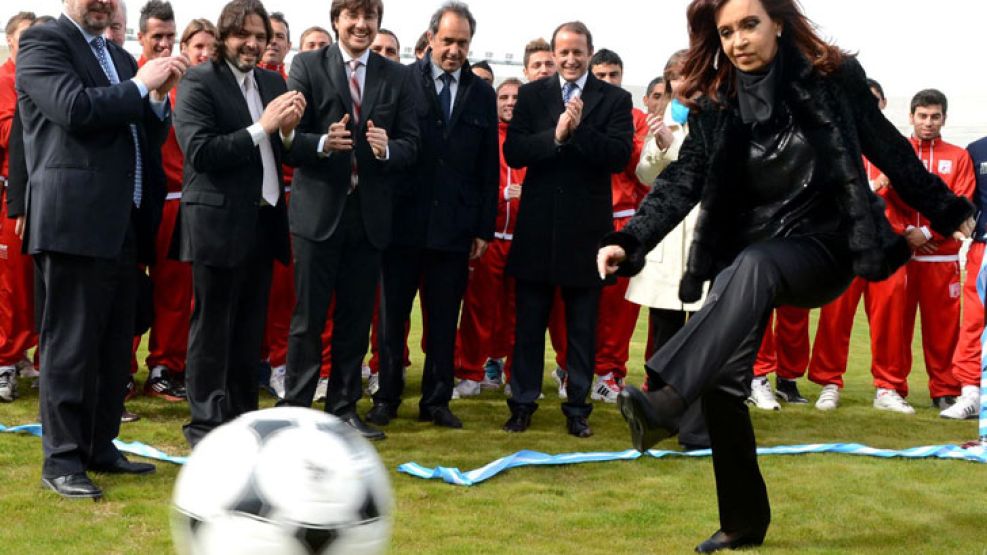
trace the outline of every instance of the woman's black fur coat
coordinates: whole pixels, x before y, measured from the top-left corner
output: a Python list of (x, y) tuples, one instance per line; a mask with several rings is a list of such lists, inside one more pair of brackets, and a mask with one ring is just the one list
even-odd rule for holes
[[(930, 219), (934, 231), (949, 236), (974, 211), (970, 201), (954, 195), (938, 177), (925, 170), (909, 143), (882, 114), (866, 82), (865, 73), (855, 58), (848, 56), (838, 70), (825, 78), (816, 73), (803, 55), (782, 40), (784, 62), (778, 100), (786, 103), (816, 153), (820, 184), (835, 193), (845, 224), (855, 274), (873, 282), (885, 279), (908, 260), (911, 254), (903, 238), (894, 234), (884, 214), (884, 201), (871, 191), (862, 160), (862, 153), (887, 176), (896, 192), (908, 204)], [(617, 271), (621, 275), (634, 275), (644, 267), (645, 255), (701, 201), (701, 209), (679, 294), (684, 303), (699, 299), (703, 284), (729, 265), (745, 246), (733, 240), (746, 223), (738, 220), (737, 206), (742, 206), (744, 165), (750, 139), (750, 128), (741, 122), (735, 97), (720, 105), (702, 97), (689, 118), (689, 132), (676, 161), (657, 178), (651, 191), (624, 230), (606, 235), (601, 244), (620, 244), (628, 255)]]

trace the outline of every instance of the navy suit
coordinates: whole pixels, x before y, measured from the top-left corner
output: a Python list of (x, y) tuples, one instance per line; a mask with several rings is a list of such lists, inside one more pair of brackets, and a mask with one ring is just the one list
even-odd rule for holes
[[(129, 81), (137, 71), (136, 61), (112, 42), (105, 45), (121, 83), (112, 85), (89, 44), (73, 21), (63, 15), (55, 24), (30, 27), (22, 35), (16, 73), (28, 184), (26, 246), (33, 255), (46, 292), (40, 322), (41, 368), (41, 418), (45, 429), (43, 477), (52, 478), (114, 464), (121, 456), (111, 441), (117, 436), (129, 369), (136, 303), (136, 261), (153, 253), (138, 252), (138, 245), (153, 245), (153, 224), (157, 199), (163, 199), (161, 176), (152, 152), (160, 149), (167, 132), (168, 120), (158, 117), (135, 83)], [(130, 125), (135, 125), (143, 162), (143, 202), (140, 211), (134, 205), (136, 154)]]
[(475, 237), (490, 241), (493, 236), (499, 180), (498, 134), (495, 93), (490, 86), (473, 75), (468, 63), (462, 66), (459, 83), (448, 124), (444, 118), (436, 90), (430, 51), (412, 67), (418, 92), (417, 117), (422, 139), (417, 168), (398, 189), (392, 243), (383, 258), (383, 329), (381, 350), (380, 389), (374, 397), (375, 403), (397, 408), (403, 392), (404, 323), (409, 317), (415, 293), (421, 283), (423, 311), (429, 316), (425, 344), (426, 353), (420, 409), (424, 416), (433, 408), (447, 407), (452, 394), (455, 338), (459, 312), (468, 277), (468, 256)]

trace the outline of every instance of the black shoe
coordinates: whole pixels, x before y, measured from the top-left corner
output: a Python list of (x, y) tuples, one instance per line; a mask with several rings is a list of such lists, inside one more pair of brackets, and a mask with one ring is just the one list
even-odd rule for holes
[(782, 378), (776, 378), (776, 384), (775, 395), (782, 401), (792, 404), (807, 404), (808, 400), (801, 395), (798, 389), (796, 381)]
[(102, 490), (92, 482), (85, 473), (81, 473), (72, 474), (50, 478), (42, 478), (42, 486), (66, 498), (86, 498), (97, 499), (102, 497)]
[(698, 553), (710, 553), (725, 549), (735, 549), (753, 546), (760, 546), (763, 542), (765, 532), (753, 533), (725, 533), (720, 529), (709, 538), (697, 546), (694, 550)]
[(391, 420), (397, 417), (397, 408), (381, 403), (375, 403), (371, 409), (367, 413), (365, 417), (367, 421), (373, 424), (381, 426), (385, 426), (389, 424)]
[(338, 417), (346, 424), (361, 434), (366, 439), (373, 441), (383, 440), (386, 436), (385, 433), (370, 426), (364, 423), (355, 412), (345, 415), (339, 415)]
[(704, 445), (688, 443), (680, 443), (683, 452), (689, 452), (703, 450), (711, 448), (707, 445)]
[(131, 412), (124, 408), (121, 414), (121, 423), (128, 423), (137, 421), (141, 418), (138, 414)]
[(531, 424), (531, 412), (523, 410), (515, 410), (503, 426), (504, 431), (512, 433), (518, 433), (523, 432), (529, 428)]
[(632, 385), (626, 385), (618, 398), (619, 409), (630, 428), (632, 443), (635, 449), (644, 452), (663, 439), (675, 435), (678, 430), (678, 420), (685, 408), (685, 401), (668, 385), (657, 391), (644, 393)]
[(448, 407), (442, 406), (438, 407), (433, 407), (429, 409), (420, 409), (418, 421), (425, 422), (430, 421), (437, 426), (457, 429), (461, 429), (463, 425), (460, 419), (454, 415)]
[(132, 462), (123, 457), (121, 457), (113, 463), (108, 465), (91, 465), (88, 470), (96, 473), (115, 474), (147, 474), (155, 472), (156, 466), (150, 463)]
[(149, 378), (144, 384), (144, 395), (151, 397), (158, 397), (170, 402), (181, 402), (187, 400), (187, 392), (184, 383), (184, 376), (178, 375), (165, 368), (159, 375), (153, 378)]
[(932, 398), (932, 406), (940, 411), (945, 410), (951, 407), (956, 401), (956, 397), (949, 395)]
[(567, 417), (567, 429), (569, 434), (581, 438), (587, 438), (593, 435), (593, 431), (588, 424), (586, 417)]

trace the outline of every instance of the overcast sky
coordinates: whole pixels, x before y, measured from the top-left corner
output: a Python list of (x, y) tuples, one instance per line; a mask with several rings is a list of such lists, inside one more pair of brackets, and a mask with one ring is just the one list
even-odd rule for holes
[[(965, 124), (987, 122), (987, 87), (987, 74), (981, 62), (987, 52), (983, 38), (987, 17), (987, 1), (975, 0), (801, 0), (807, 15), (819, 25), (824, 36), (847, 50), (857, 52), (868, 75), (882, 82), (890, 98), (906, 99), (922, 88), (934, 87), (942, 89), (955, 104)], [(625, 85), (644, 85), (660, 72), (669, 54), (687, 45), (685, 10), (689, 0), (473, 0), (468, 3), (478, 22), (472, 48), (475, 58), (490, 52), (498, 59), (511, 52), (518, 60), (527, 41), (538, 36), (548, 38), (557, 24), (571, 19), (582, 19), (591, 29), (596, 47), (612, 48), (625, 60)], [(404, 45), (411, 47), (442, 0), (385, 0), (383, 26), (395, 31)], [(274, 0), (264, 3), (268, 10), (285, 12), (295, 39), (300, 31), (313, 24), (329, 28), (329, 0)], [(188, 20), (201, 16), (215, 20), (226, 0), (172, 0), (180, 31)], [(27, 9), (55, 15), (63, 10), (61, 0), (1, 0), (0, 18), (5, 21), (16, 9)], [(128, 25), (135, 30), (142, 0), (128, 0)]]

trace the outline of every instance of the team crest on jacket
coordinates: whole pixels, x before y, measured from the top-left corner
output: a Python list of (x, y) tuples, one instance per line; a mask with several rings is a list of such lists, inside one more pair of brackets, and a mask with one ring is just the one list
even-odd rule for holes
[(981, 162), (980, 165), (979, 170), (979, 174), (982, 175), (987, 175), (987, 162)]
[(953, 165), (952, 160), (939, 160), (938, 165), (937, 173), (943, 175), (950, 174), (952, 170)]

